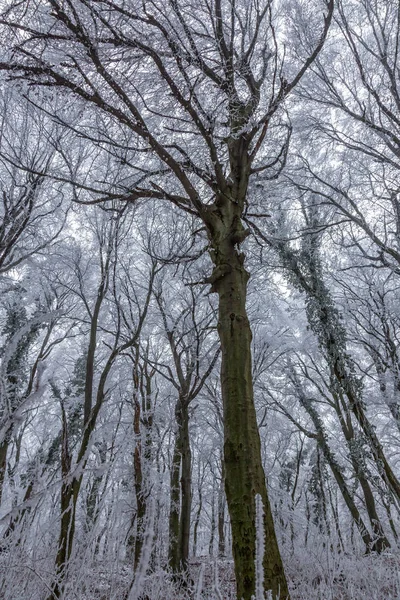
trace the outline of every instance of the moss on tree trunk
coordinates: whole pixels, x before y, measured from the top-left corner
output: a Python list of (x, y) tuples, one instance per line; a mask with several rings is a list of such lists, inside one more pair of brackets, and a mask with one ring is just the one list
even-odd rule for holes
[(212, 250), (211, 254), (215, 267), (209, 280), (219, 297), (219, 310), (218, 331), (222, 349), (221, 378), (224, 424), (224, 450), (225, 488), (232, 529), (232, 541), (238, 599), (249, 600), (255, 595), (256, 575), (255, 571), (256, 523), (255, 495), (260, 494), (263, 501), (265, 517), (264, 522), (265, 548), (264, 563), (264, 579), (265, 591), (271, 590), (273, 598), (278, 597), (282, 600), (289, 596), (268, 498), (264, 471), (262, 464), (260, 440), (253, 395), (251, 346), (252, 334), (246, 310), (247, 283), (250, 276), (244, 267), (244, 255), (238, 251), (239, 243), (247, 237), (240, 220), (240, 203), (225, 199), (220, 199), (209, 211), (208, 227)]

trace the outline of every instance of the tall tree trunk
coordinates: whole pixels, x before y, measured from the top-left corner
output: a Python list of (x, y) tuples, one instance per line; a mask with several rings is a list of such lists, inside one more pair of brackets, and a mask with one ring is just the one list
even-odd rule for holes
[(225, 557), (225, 505), (224, 482), (224, 464), (222, 459), (221, 467), (222, 469), (220, 486), (218, 492), (218, 557)]
[(135, 395), (134, 422), (134, 432), (136, 440), (134, 452), (134, 482), (136, 501), (136, 513), (135, 517), (136, 523), (136, 534), (134, 542), (134, 554), (133, 561), (134, 571), (136, 572), (139, 562), (142, 550), (146, 512), (146, 497), (144, 487), (142, 457), (142, 445), (140, 425), (141, 409), (137, 391)]
[[(319, 252), (321, 240), (319, 234), (307, 234), (302, 241), (302, 251), (300, 256), (291, 249), (288, 243), (280, 241), (272, 241), (264, 236), (264, 240), (277, 250), (285, 266), (293, 275), (295, 284), (300, 290), (304, 291), (307, 297), (306, 307), (307, 317), (310, 328), (315, 334), (327, 361), (330, 372), (331, 390), (347, 399), (349, 408), (355, 417), (370, 446), (379, 474), (392, 493), (394, 498), (400, 503), (400, 483), (386, 457), (384, 449), (377, 436), (374, 427), (368, 419), (362, 393), (362, 383), (360, 378), (356, 376), (356, 370), (347, 348), (347, 333), (341, 321), (330, 292), (324, 281), (323, 271)], [(310, 206), (310, 216), (307, 227), (318, 229), (320, 224), (316, 215), (312, 212), (316, 207)]]
[(80, 480), (75, 479), (70, 483), (66, 482), (62, 484), (61, 497), (61, 526), (57, 553), (56, 558), (56, 577), (53, 586), (51, 595), (48, 600), (61, 597), (63, 593), (65, 576), (68, 564), (72, 551), (75, 529), (75, 520), (77, 500), (80, 488)]
[[(143, 545), (145, 530), (145, 523), (147, 508), (147, 502), (150, 491), (149, 481), (147, 479), (149, 465), (152, 457), (152, 428), (153, 424), (152, 409), (152, 379), (154, 372), (148, 372), (146, 365), (140, 363), (139, 345), (137, 345), (134, 354), (133, 380), (134, 386), (134, 413), (133, 428), (135, 439), (134, 455), (133, 459), (134, 465), (134, 485), (136, 501), (136, 512), (132, 516), (130, 532), (127, 543), (129, 557), (133, 559), (134, 572), (138, 568)], [(134, 531), (136, 526), (136, 536)]]
[(202, 497), (201, 488), (199, 485), (198, 494), (199, 498), (198, 499), (198, 506), (195, 519), (194, 521), (193, 534), (193, 556), (195, 557), (197, 553), (198, 537), (198, 528), (200, 523), (200, 519), (202, 508)]
[[(241, 223), (240, 203), (227, 198), (220, 198), (210, 209), (209, 234), (213, 249), (211, 254), (215, 267), (209, 280), (212, 285), (211, 290), (217, 292), (219, 297), (219, 310), (218, 331), (222, 349), (221, 382), (224, 422), (224, 442), (225, 488), (232, 529), (233, 552), (237, 590), (237, 597), (244, 600), (250, 600), (255, 592), (256, 517), (255, 496), (259, 493), (263, 501), (264, 515), (265, 554), (263, 562), (265, 591), (272, 590), (272, 597), (286, 598), (289, 594), (275, 532), (262, 462), (260, 440), (253, 395), (251, 344), (252, 334), (246, 310), (247, 283), (250, 276), (244, 267), (244, 255), (238, 252), (237, 246), (247, 235)], [(240, 168), (247, 168), (239, 161)]]
[(363, 474), (359, 474), (358, 476), (363, 492), (366, 507), (371, 526), (374, 536), (373, 544), (370, 550), (380, 553), (391, 547), (390, 543), (386, 536), (376, 509), (375, 499), (371, 488), (368, 481)]
[[(399, 400), (400, 390), (400, 383), (397, 365), (392, 367), (394, 382), (393, 390), (390, 393), (387, 388), (385, 377), (385, 368), (378, 354), (378, 352), (370, 351), (370, 354), (374, 362), (380, 389), (383, 398), (392, 415), (398, 430), (400, 431), (400, 404)], [(392, 358), (392, 365), (394, 362)]]
[(351, 375), (346, 369), (343, 363), (342, 357), (338, 356), (337, 349), (334, 338), (327, 343), (328, 354), (333, 361), (333, 372), (336, 380), (343, 389), (348, 399), (350, 407), (370, 445), (378, 470), (383, 480), (392, 492), (398, 503), (400, 503), (400, 483), (387, 460), (383, 447), (375, 433), (375, 429), (367, 417), (362, 399), (358, 397), (357, 389), (354, 385), (353, 379)]
[[(358, 448), (358, 440), (355, 433), (350, 413), (341, 394), (332, 393), (335, 400), (335, 410), (338, 416), (341, 427), (349, 449), (350, 460), (353, 466), (354, 471), (362, 489), (368, 516), (374, 536), (373, 546), (368, 550), (380, 553), (390, 547), (390, 543), (385, 534), (376, 507), (375, 499), (366, 473), (363, 459)], [(341, 404), (345, 413), (344, 415), (341, 409)]]
[(61, 456), (62, 485), (61, 492), (61, 524), (58, 545), (58, 549), (55, 563), (56, 569), (56, 575), (51, 594), (46, 600), (54, 600), (62, 595), (67, 567), (72, 551), (75, 529), (75, 521), (77, 502), (83, 479), (83, 475), (87, 460), (87, 452), (91, 438), (104, 397), (104, 388), (110, 365), (104, 370), (100, 378), (98, 398), (89, 420), (84, 429), (76, 463), (80, 467), (77, 475), (71, 474), (72, 457), (69, 452), (68, 441), (68, 428), (67, 417), (62, 404), (62, 412), (63, 426)]
[(11, 430), (10, 434), (5, 436), (5, 438), (0, 445), (0, 504), (1, 506), (3, 491), (4, 483), (6, 471), (7, 462), (7, 458), (9, 443), (9, 439), (11, 435)]
[(342, 471), (335, 458), (329, 446), (322, 421), (313, 406), (312, 401), (305, 396), (295, 376), (293, 377), (296, 384), (300, 403), (309, 415), (317, 433), (316, 437), (318, 444), (321, 449), (325, 459), (331, 470), (348, 509), (364, 543), (367, 552), (369, 552), (373, 546), (374, 542), (368, 530), (356, 505), (352, 494), (342, 473)]
[(368, 554), (374, 546), (374, 541), (369, 532), (364, 522), (354, 501), (353, 496), (349, 489), (347, 484), (340, 470), (325, 441), (320, 438), (319, 442), (323, 451), (325, 459), (329, 465), (343, 497), (355, 524), (365, 545), (366, 551)]
[[(339, 513), (337, 503), (337, 496), (335, 493), (335, 499), (333, 498), (332, 491), (330, 486), (328, 486), (328, 492), (330, 504), (331, 509), (334, 520), (336, 535), (337, 533), (338, 539), (336, 550), (339, 552), (345, 552), (345, 547), (342, 536), (340, 526)], [(332, 546), (332, 552), (334, 549)]]
[(182, 416), (181, 431), (180, 435), (181, 439), (181, 508), (179, 534), (181, 569), (186, 572), (188, 563), (189, 553), (190, 530), (191, 518), (192, 492), (192, 462), (189, 432), (189, 418), (188, 407), (186, 399), (182, 399)]
[(61, 403), (62, 425), (61, 466), (62, 481), (61, 494), (61, 522), (57, 553), (55, 562), (56, 572), (56, 576), (52, 586), (52, 592), (47, 600), (53, 600), (62, 596), (64, 587), (65, 574), (68, 562), (71, 555), (75, 529), (75, 515), (77, 498), (80, 486), (75, 478), (71, 481), (68, 481), (71, 468), (71, 457), (69, 449), (68, 434), (68, 427), (67, 418), (63, 403)]
[(211, 558), (213, 558), (214, 554), (214, 544), (216, 524), (215, 511), (215, 480), (213, 483), (213, 488), (211, 498), (211, 515), (210, 532), (209, 549), (208, 553)]
[(170, 503), (169, 526), (169, 546), (168, 553), (169, 565), (174, 574), (175, 573), (179, 572), (180, 559), (179, 544), (179, 526), (180, 504), (180, 484), (179, 486), (181, 458), (180, 445), (180, 427), (178, 426), (175, 439), (170, 476)]
[(105, 472), (104, 467), (107, 460), (107, 447), (105, 443), (96, 443), (97, 450), (100, 460), (100, 474), (95, 475), (86, 499), (86, 516), (85, 529), (87, 533), (91, 532), (98, 519), (100, 510), (101, 497), (100, 493), (101, 487), (104, 481), (107, 483), (107, 477), (105, 477)]
[(192, 464), (189, 431), (189, 422), (188, 401), (184, 394), (180, 394), (175, 411), (177, 427), (171, 471), (171, 495), (169, 529), (170, 540), (169, 545), (169, 563), (172, 570), (175, 574), (186, 572), (187, 568), (189, 552), (192, 494)]

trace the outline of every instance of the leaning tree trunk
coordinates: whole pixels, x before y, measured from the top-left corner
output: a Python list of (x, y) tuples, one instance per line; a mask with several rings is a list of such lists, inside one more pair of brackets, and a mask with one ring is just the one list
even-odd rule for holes
[(348, 509), (364, 543), (367, 553), (373, 548), (374, 542), (367, 528), (357, 507), (340, 467), (337, 462), (332, 452), (328, 443), (324, 427), (320, 417), (312, 405), (312, 401), (306, 397), (298, 383), (296, 378), (294, 378), (296, 385), (300, 403), (310, 417), (314, 425), (316, 432), (316, 440), (323, 453), (325, 459), (331, 470)]
[[(0, 506), (2, 501), (3, 490), (5, 477), (7, 464), (7, 458), (9, 442), (9, 438), (10, 436), (6, 436), (0, 445)], [(10, 434), (11, 435), (11, 431)]]
[(246, 298), (249, 275), (244, 266), (244, 255), (238, 252), (238, 246), (246, 237), (240, 218), (244, 203), (225, 197), (218, 198), (216, 203), (209, 209), (208, 228), (212, 249), (211, 254), (215, 267), (209, 281), (212, 285), (211, 290), (219, 294), (219, 310), (218, 331), (222, 350), (221, 382), (224, 422), (224, 442), (225, 488), (232, 529), (232, 541), (238, 599), (250, 600), (255, 592), (256, 518), (255, 495), (260, 494), (264, 507), (264, 533), (266, 541), (264, 559), (264, 580), (265, 590), (271, 590), (273, 598), (278, 597), (283, 600), (289, 595), (273, 523), (262, 462), (260, 440), (253, 395), (251, 346), (252, 334), (246, 310)]
[(376, 508), (375, 500), (364, 463), (364, 458), (361, 454), (358, 448), (358, 440), (353, 425), (349, 407), (345, 403), (343, 395), (333, 390), (331, 391), (334, 401), (334, 409), (338, 417), (342, 432), (346, 441), (349, 452), (349, 458), (354, 470), (354, 473), (359, 482), (363, 492), (366, 509), (373, 533), (373, 544), (369, 551), (374, 551), (381, 553), (390, 547), (390, 543), (386, 536)]

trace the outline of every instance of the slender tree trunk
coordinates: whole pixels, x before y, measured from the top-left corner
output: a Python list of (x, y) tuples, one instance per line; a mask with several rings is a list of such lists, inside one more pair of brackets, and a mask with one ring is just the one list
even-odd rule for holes
[(181, 508), (179, 532), (180, 557), (181, 567), (184, 572), (187, 570), (189, 554), (190, 531), (192, 498), (192, 462), (189, 432), (189, 418), (188, 407), (186, 399), (182, 399), (182, 407), (181, 442)]
[(75, 529), (75, 520), (77, 500), (80, 488), (80, 480), (74, 479), (72, 483), (63, 483), (61, 493), (61, 526), (57, 553), (56, 558), (56, 578), (52, 590), (52, 594), (47, 600), (53, 600), (53, 597), (59, 598), (63, 595), (65, 577), (68, 564), (72, 551)]
[(218, 557), (225, 557), (225, 504), (224, 481), (224, 465), (222, 459), (222, 467), (221, 482), (218, 493)]
[(179, 546), (180, 494), (180, 470), (181, 462), (180, 439), (180, 427), (178, 427), (174, 445), (171, 469), (170, 478), (170, 503), (169, 526), (169, 547), (168, 551), (169, 565), (173, 572), (175, 573), (179, 572), (180, 559)]
[(291, 502), (290, 509), (290, 531), (291, 549), (293, 555), (294, 553), (294, 545), (295, 537), (294, 522), (294, 518), (296, 503), (296, 493), (298, 486), (302, 461), (303, 452), (304, 448), (304, 439), (302, 439), (300, 447), (297, 453), (296, 462), (296, 467), (295, 476), (292, 489), (290, 493)]
[(214, 557), (214, 544), (216, 524), (215, 513), (215, 485), (213, 485), (213, 487), (211, 499), (211, 518), (210, 531), (209, 550), (208, 552), (210, 557)]
[(400, 431), (400, 405), (399, 400), (400, 384), (398, 371), (393, 368), (394, 382), (393, 392), (389, 392), (387, 389), (387, 385), (385, 379), (385, 369), (376, 353), (370, 351), (370, 354), (374, 362), (377, 374), (377, 376), (381, 393), (384, 400), (391, 413), (398, 430)]
[(336, 533), (338, 537), (337, 550), (340, 552), (344, 552), (345, 548), (341, 532), (340, 526), (339, 513), (337, 505), (337, 496), (335, 496), (336, 503), (332, 495), (332, 491), (330, 486), (328, 486), (328, 492), (330, 503), (332, 514), (334, 518), (335, 528)]
[(136, 388), (134, 404), (134, 432), (136, 440), (134, 452), (134, 482), (136, 501), (136, 513), (135, 517), (136, 523), (136, 534), (134, 544), (134, 551), (133, 564), (135, 573), (139, 564), (143, 542), (144, 530), (146, 511), (146, 500), (144, 490), (142, 459), (142, 446), (140, 424), (141, 410), (140, 402), (138, 396), (138, 390)]
[(391, 511), (391, 504), (381, 497), (382, 503), (385, 509), (390, 527), (394, 538), (396, 543), (397, 544), (398, 544), (399, 538), (394, 522), (393, 517)]
[(200, 487), (199, 488), (198, 492), (199, 498), (198, 502), (199, 502), (194, 522), (193, 533), (193, 556), (196, 556), (197, 552), (198, 538), (198, 530), (202, 508), (202, 495)]
[(87, 533), (91, 532), (95, 523), (97, 519), (98, 514), (99, 494), (101, 484), (103, 480), (103, 476), (96, 476), (94, 479), (87, 497), (86, 502), (86, 516), (85, 529)]
[(78, 498), (82, 483), (84, 470), (87, 460), (86, 456), (91, 436), (93, 432), (98, 414), (100, 410), (104, 396), (103, 392), (105, 383), (107, 376), (107, 372), (103, 372), (99, 386), (101, 389), (98, 400), (90, 418), (83, 431), (82, 439), (77, 458), (77, 463), (80, 467), (79, 473), (75, 476), (71, 474), (71, 467), (72, 459), (69, 452), (68, 441), (68, 427), (66, 414), (63, 405), (62, 408), (63, 430), (62, 437), (61, 460), (62, 483), (61, 494), (61, 523), (57, 554), (55, 563), (56, 569), (56, 577), (52, 589), (52, 593), (46, 600), (53, 600), (61, 596), (63, 590), (65, 577), (69, 559), (71, 555), (75, 530), (75, 520)]
[(319, 505), (318, 514), (317, 524), (322, 535), (322, 542), (324, 548), (325, 546), (325, 539), (326, 537), (330, 538), (331, 534), (330, 524), (327, 513), (327, 503), (325, 491), (324, 480), (323, 463), (321, 453), (321, 449), (319, 445), (317, 448), (317, 466), (316, 464), (318, 479), (318, 491), (319, 495), (318, 500)]
[(307, 492), (305, 492), (305, 497), (306, 505), (305, 503), (306, 521), (306, 525), (304, 539), (304, 544), (305, 548), (307, 548), (309, 535), (311, 516), (311, 511), (309, 498)]
[[(310, 328), (315, 334), (326, 357), (330, 371), (332, 391), (347, 399), (349, 408), (354, 415), (369, 444), (379, 473), (385, 483), (392, 492), (398, 503), (400, 502), (400, 484), (387, 459), (382, 445), (379, 440), (374, 428), (367, 416), (362, 395), (362, 382), (355, 374), (354, 365), (347, 351), (347, 333), (341, 322), (330, 293), (324, 281), (322, 268), (319, 254), (320, 240), (318, 234), (308, 234), (303, 240), (303, 249), (302, 256), (308, 258), (302, 265), (296, 256), (287, 244), (281, 242), (272, 244), (279, 253), (285, 264), (294, 276), (297, 287), (305, 292), (307, 296), (307, 316)], [(303, 276), (306, 268), (307, 277)]]
[(385, 534), (379, 517), (376, 509), (376, 505), (374, 496), (368, 481), (363, 475), (359, 475), (358, 478), (363, 491), (367, 511), (374, 537), (374, 541), (370, 551), (381, 553), (390, 547), (390, 543)]
[(366, 552), (369, 552), (373, 546), (374, 541), (371, 536), (364, 522), (356, 505), (352, 494), (348, 487), (341, 470), (328, 444), (322, 423), (319, 416), (313, 407), (311, 401), (304, 396), (299, 385), (297, 388), (300, 402), (311, 418), (317, 433), (317, 440), (326, 461), (329, 466), (334, 477), (348, 509), (357, 527), (361, 537), (365, 545)]
[(385, 482), (391, 490), (399, 503), (400, 501), (400, 483), (388, 462), (382, 446), (375, 432), (375, 429), (370, 422), (366, 415), (362, 400), (358, 397), (353, 385), (351, 375), (346, 371), (337, 355), (337, 349), (333, 347), (335, 340), (327, 345), (330, 356), (334, 359), (333, 372), (337, 381), (344, 390), (349, 401), (349, 405), (369, 443), (379, 472)]
[(80, 482), (74, 478), (72, 481), (68, 481), (71, 469), (71, 456), (69, 451), (67, 418), (63, 404), (61, 403), (62, 423), (61, 468), (62, 479), (61, 496), (61, 522), (57, 553), (55, 562), (56, 572), (56, 576), (52, 588), (52, 592), (47, 600), (53, 600), (62, 596), (64, 587), (65, 574), (68, 562), (71, 555), (75, 529), (75, 519), (76, 505), (80, 486)]
[(186, 574), (189, 552), (192, 494), (192, 459), (190, 446), (188, 400), (184, 394), (180, 394), (175, 411), (177, 427), (171, 471), (171, 495), (169, 529), (170, 540), (169, 545), (169, 563), (172, 570), (175, 574)]
[(335, 409), (337, 413), (341, 427), (349, 449), (350, 459), (356, 476), (362, 489), (366, 508), (373, 534), (373, 542), (372, 547), (368, 550), (380, 553), (390, 547), (390, 543), (385, 534), (378, 513), (377, 514), (375, 499), (364, 468), (362, 457), (360, 457), (357, 448), (357, 440), (349, 411), (344, 402), (342, 403), (347, 414), (345, 415), (341, 412), (339, 400), (337, 394), (333, 394), (335, 401)]
[[(149, 374), (146, 368), (139, 364), (139, 346), (137, 346), (135, 352), (133, 373), (134, 391), (134, 413), (133, 428), (135, 439), (135, 443), (133, 460), (134, 464), (134, 484), (136, 503), (136, 512), (132, 516), (130, 532), (127, 544), (129, 557), (133, 560), (134, 572), (138, 567), (142, 551), (145, 530), (145, 523), (148, 497), (150, 488), (147, 479), (148, 469), (152, 456), (152, 442), (151, 433), (153, 422), (151, 401), (152, 387), (152, 378), (153, 374)], [(133, 533), (136, 526), (136, 535)]]
[(343, 498), (356, 525), (363, 541), (367, 552), (369, 552), (374, 545), (374, 541), (369, 532), (364, 522), (354, 501), (353, 497), (341, 472), (335, 461), (327, 449), (324, 443), (322, 447), (326, 459), (331, 469), (333, 475), (342, 494)]
[[(4, 483), (6, 471), (8, 449), (9, 443), (7, 439), (3, 439), (5, 440), (0, 444), (0, 504), (1, 506), (3, 491)], [(11, 431), (10, 434), (11, 436)]]
[(265, 538), (264, 573), (265, 591), (271, 590), (273, 597), (287, 598), (289, 594), (275, 532), (262, 463), (260, 440), (253, 395), (251, 346), (252, 334), (246, 310), (247, 283), (250, 276), (244, 267), (244, 255), (237, 252), (237, 245), (247, 237), (240, 220), (240, 203), (221, 198), (212, 208), (213, 212), (208, 224), (213, 250), (211, 254), (215, 268), (209, 280), (219, 297), (219, 311), (218, 330), (222, 351), (221, 378), (224, 424), (224, 442), (225, 488), (232, 529), (233, 552), (237, 590), (237, 597), (244, 600), (250, 600), (255, 592), (255, 567), (256, 523), (255, 496), (260, 493), (264, 510), (264, 532)]

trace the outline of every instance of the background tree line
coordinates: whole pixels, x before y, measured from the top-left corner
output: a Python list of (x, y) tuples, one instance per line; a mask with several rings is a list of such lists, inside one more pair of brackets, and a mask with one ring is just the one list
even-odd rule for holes
[[(188, 1), (61, 0), (10, 2), (2, 3), (0, 170), (0, 297), (1, 343), (0, 424), (1, 595), (5, 598), (75, 598), (265, 598), (356, 597), (398, 598), (395, 558), (399, 533), (400, 487), (398, 456), (400, 412), (400, 371), (398, 285), (400, 266), (399, 158), (400, 154), (399, 15), (397, 2), (370, 1)], [(308, 563), (303, 549), (319, 560)]]

